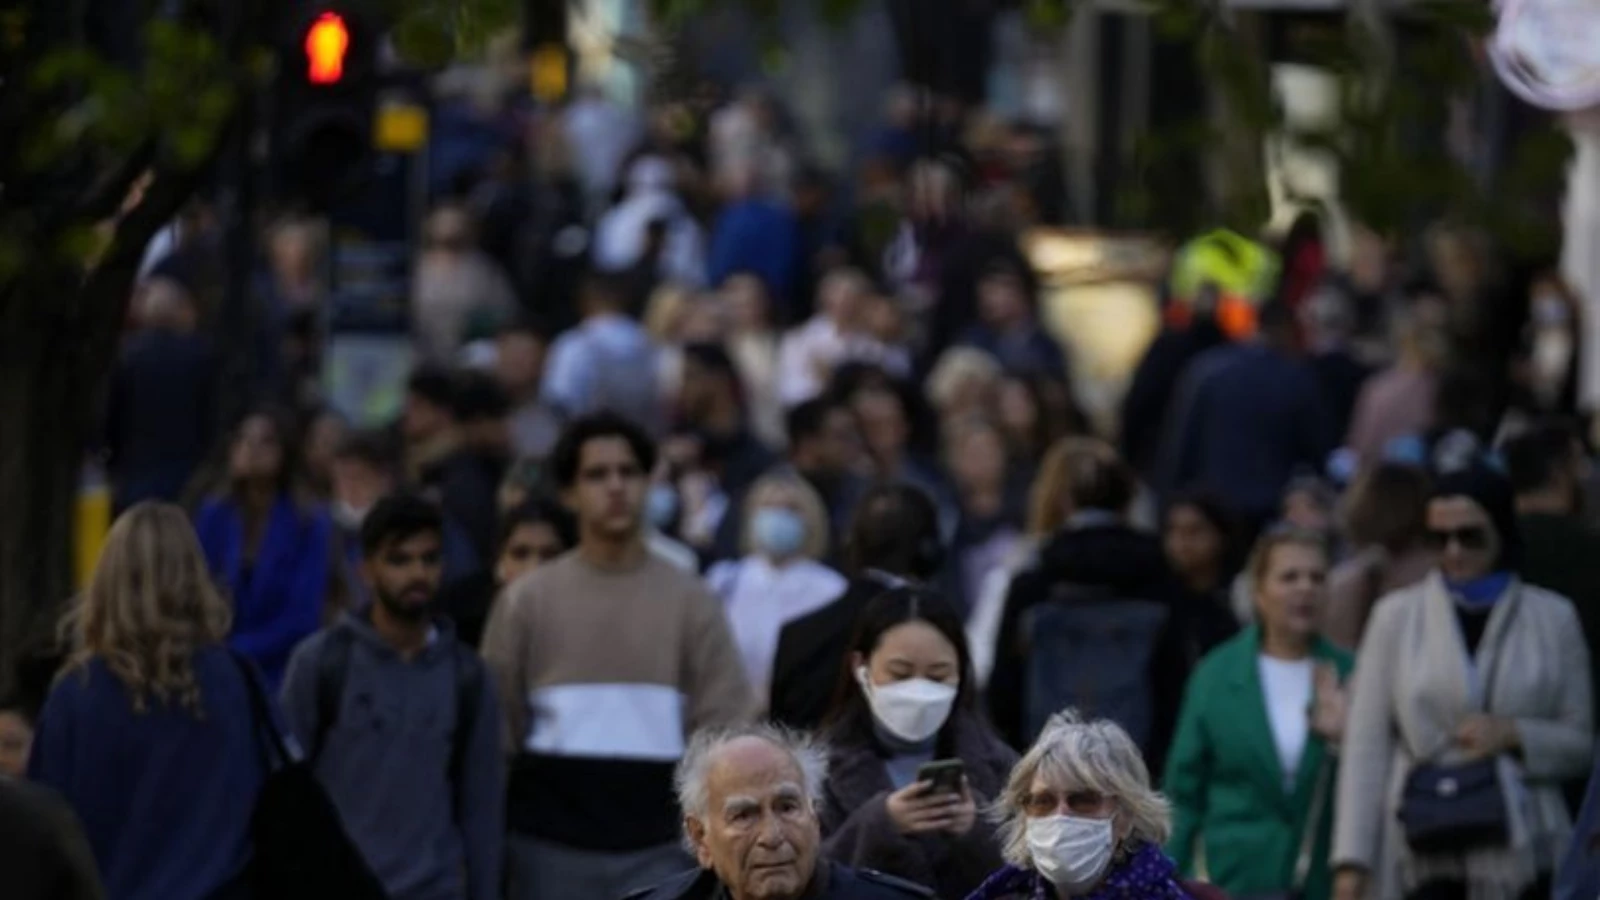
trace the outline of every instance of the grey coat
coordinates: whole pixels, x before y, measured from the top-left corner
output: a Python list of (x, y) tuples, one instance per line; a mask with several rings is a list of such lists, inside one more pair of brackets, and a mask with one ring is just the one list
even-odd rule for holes
[(940, 897), (965, 897), (1003, 864), (994, 827), (981, 813), (1000, 793), (1018, 756), (992, 729), (970, 712), (957, 711), (952, 722), (955, 756), (965, 763), (966, 776), (981, 814), (970, 833), (960, 838), (926, 835), (902, 836), (889, 817), (885, 800), (894, 790), (885, 766), (885, 759), (870, 733), (834, 735), (822, 814), (825, 854), (831, 859), (856, 867), (879, 870), (929, 887)]
[[(1432, 878), (1466, 881), (1470, 900), (1514, 898), (1541, 873), (1552, 871), (1572, 829), (1561, 791), (1562, 782), (1587, 772), (1593, 732), (1587, 647), (1573, 605), (1561, 596), (1516, 581), (1493, 610), (1475, 659), (1468, 661), (1451, 600), (1436, 572), (1420, 583), (1387, 596), (1375, 608), (1357, 656), (1340, 768), (1332, 856), (1334, 865), (1353, 865), (1370, 871), (1370, 897), (1393, 900)], [(1512, 843), (1508, 848), (1482, 848), (1455, 855), (1412, 854), (1396, 817), (1406, 775), (1419, 762), (1461, 763), (1451, 737), (1466, 715), (1481, 708), (1475, 699), (1475, 673), (1492, 670), (1495, 676), (1487, 711), (1514, 720), (1521, 740), (1520, 754), (1499, 758), (1511, 816)]]

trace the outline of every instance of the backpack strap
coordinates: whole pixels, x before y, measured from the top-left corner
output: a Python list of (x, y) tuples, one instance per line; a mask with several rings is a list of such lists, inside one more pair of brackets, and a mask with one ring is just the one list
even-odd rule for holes
[(454, 641), (453, 659), (457, 696), (457, 720), (453, 734), (448, 773), (454, 796), (455, 817), (459, 826), (464, 818), (462, 798), (464, 792), (465, 767), (477, 721), (481, 713), (482, 699), (485, 682), (485, 667), (480, 657), (459, 641)]
[(317, 726), (311, 747), (306, 749), (313, 764), (324, 748), (326, 738), (339, 717), (346, 677), (352, 653), (354, 638), (347, 630), (336, 627), (326, 633), (316, 668)]

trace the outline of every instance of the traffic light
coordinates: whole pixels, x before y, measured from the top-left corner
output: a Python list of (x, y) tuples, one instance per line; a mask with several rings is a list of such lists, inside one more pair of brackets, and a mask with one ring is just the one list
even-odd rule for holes
[(376, 34), (357, 11), (337, 3), (319, 3), (298, 19), (296, 28), (283, 51), (279, 83), (279, 114), (273, 145), (284, 190), (313, 208), (326, 209), (360, 186), (370, 170), (373, 157), (373, 125), (378, 87)]
[(350, 32), (343, 16), (333, 10), (320, 13), (306, 33), (304, 49), (308, 65), (307, 80), (316, 85), (337, 85), (344, 76), (345, 60), (349, 52)]

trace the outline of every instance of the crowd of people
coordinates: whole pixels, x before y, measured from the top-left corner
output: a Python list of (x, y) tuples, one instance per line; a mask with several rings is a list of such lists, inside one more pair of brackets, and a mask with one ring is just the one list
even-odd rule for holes
[[(47, 700), (22, 694), (0, 704), (0, 770), (34, 785), (0, 779), (0, 833), (20, 833), (5, 867), (43, 898), (278, 900), (265, 885), (297, 884), (297, 897), (481, 900), (567, 898), (1246, 898), (1477, 900), (1594, 896), (1599, 879), (1600, 785), (1591, 775), (1600, 666), (1600, 591), (1587, 438), (1576, 419), (1578, 305), (1553, 277), (1497, 269), (1469, 232), (1441, 226), (1415, 249), (1357, 230), (1349, 265), (1334, 265), (1314, 225), (1274, 245), (1219, 231), (1182, 247), (1162, 288), (1165, 320), (1109, 423), (1077, 402), (1071, 348), (1042, 325), (1040, 287), (1018, 237), (1062, 214), (1038, 131), (895, 104), (848, 180), (815, 171), (770, 97), (752, 92), (715, 109), (637, 119), (589, 94), (558, 111), (507, 112), (473, 161), (440, 178), (410, 297), (417, 363), (392, 426), (360, 429), (317, 401), (318, 319), (326, 306), (315, 229), (297, 218), (275, 223), (264, 246), (250, 408), (224, 423), (204, 217), (186, 219), (142, 280), (107, 401), (105, 453), (119, 512), (88, 588), (72, 601)], [(312, 862), (281, 866), (302, 818), (336, 826)], [(1206, 266), (1262, 263), (1248, 283)]]

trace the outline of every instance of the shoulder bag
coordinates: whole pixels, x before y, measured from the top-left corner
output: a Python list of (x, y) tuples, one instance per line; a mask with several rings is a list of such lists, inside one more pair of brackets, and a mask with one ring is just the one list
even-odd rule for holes
[[(1418, 854), (1458, 854), (1464, 851), (1489, 846), (1504, 846), (1510, 841), (1509, 816), (1496, 757), (1458, 764), (1417, 763), (1406, 778), (1397, 814), (1409, 847)], [(1498, 637), (1498, 645), (1483, 682), (1476, 707), (1487, 714), (1516, 606), (1511, 607)], [(1511, 597), (1501, 602), (1519, 603), (1521, 598)]]

